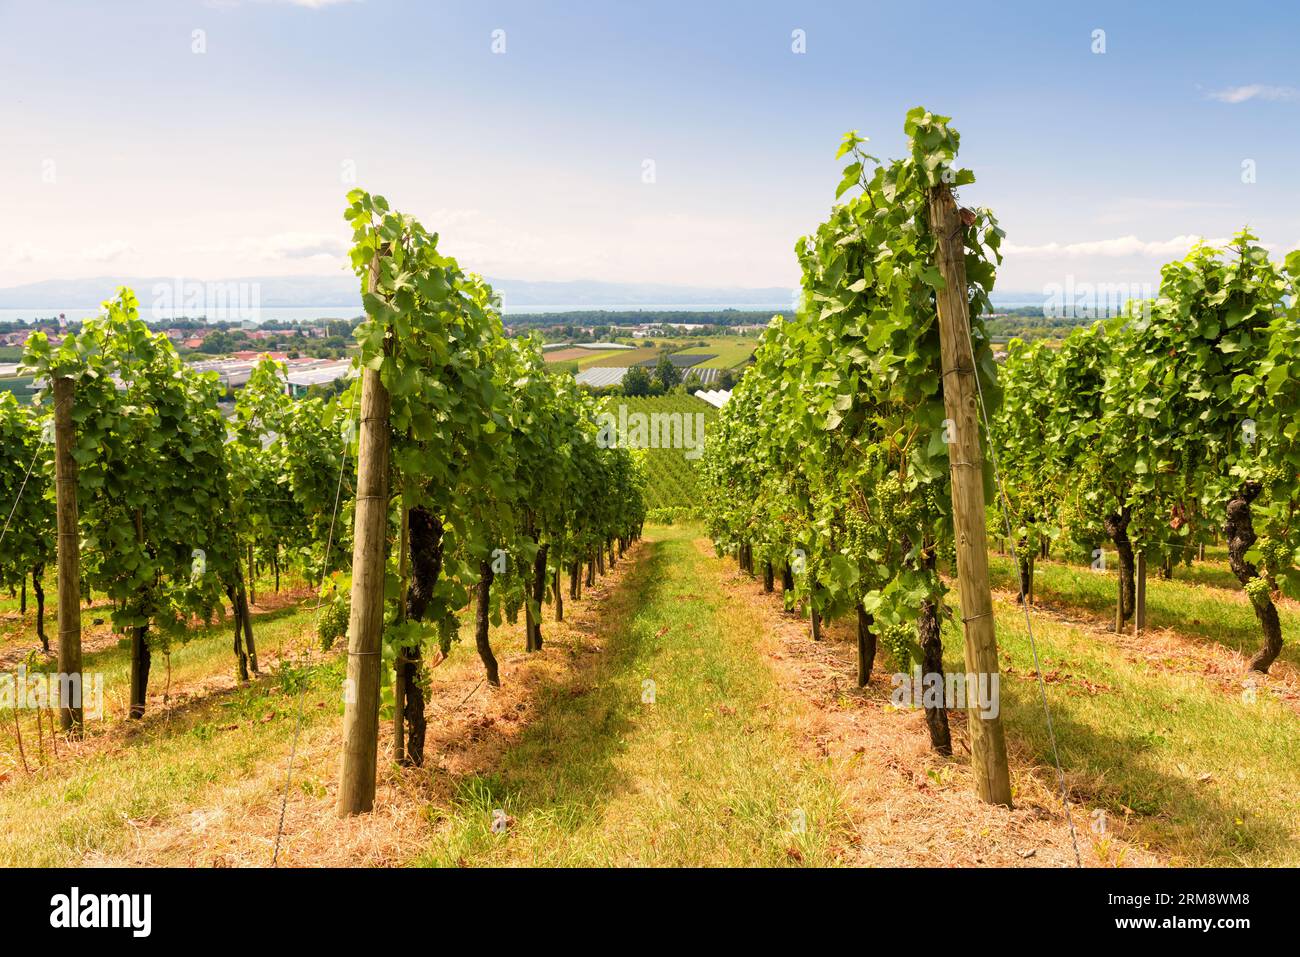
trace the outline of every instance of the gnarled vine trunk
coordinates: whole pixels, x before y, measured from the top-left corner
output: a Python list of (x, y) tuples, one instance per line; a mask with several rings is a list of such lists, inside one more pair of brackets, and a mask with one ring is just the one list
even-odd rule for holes
[(1131, 510), (1126, 505), (1117, 512), (1106, 516), (1102, 524), (1116, 550), (1119, 563), (1119, 573), (1116, 630), (1122, 630), (1124, 624), (1130, 620), (1134, 612), (1135, 604), (1135, 560), (1133, 548), (1127, 532), (1131, 518)]
[(528, 605), (526, 611), (526, 650), (530, 652), (541, 650), (543, 643), (540, 623), (542, 606), (545, 596), (548, 543), (543, 543), (538, 547), (533, 564), (533, 579), (531, 585), (532, 596), (537, 608), (537, 614), (533, 615), (532, 604)]
[(764, 591), (770, 593), (774, 591), (774, 570), (771, 560), (765, 560), (764, 565)]
[[(423, 621), (441, 572), (443, 557), (443, 528), (439, 518), (424, 506), (410, 508), (408, 537), (411, 576), (406, 595), (406, 618), (412, 621)], [(404, 729), (404, 747), (399, 760), (403, 765), (419, 767), (423, 764), (426, 728), (422, 651), (419, 645), (402, 648), (395, 663), (395, 679), (401, 684), (402, 718)]]
[(948, 755), (952, 753), (951, 740), (945, 703), (943, 699), (944, 679), (940, 623), (936, 603), (928, 599), (922, 602), (917, 624), (919, 643), (923, 652), (922, 671), (923, 682), (932, 675), (936, 676), (940, 690), (940, 700), (938, 704), (925, 707), (925, 716), (933, 749), (941, 754)]
[[(1257, 567), (1246, 559), (1245, 555), (1255, 542), (1257, 537), (1253, 527), (1252, 504), (1262, 490), (1260, 483), (1245, 482), (1228, 504), (1224, 532), (1227, 540), (1229, 563), (1234, 574), (1244, 587), (1259, 575)], [(1266, 673), (1280, 653), (1283, 642), (1278, 611), (1268, 590), (1251, 596), (1253, 608), (1263, 630), (1265, 643), (1249, 664), (1249, 669)]]
[(36, 623), (37, 635), (41, 643), (44, 652), (49, 653), (50, 649), (47, 635), (44, 627), (45, 597), (43, 586), (41, 579), (43, 575), (44, 565), (42, 564), (33, 569), (32, 576), (33, 591), (36, 599)]
[(573, 561), (570, 565), (570, 582), (569, 586), (570, 598), (575, 601), (579, 599), (580, 592), (581, 568), (581, 562), (577, 561)]
[(480, 580), (476, 587), (475, 638), (477, 651), (484, 665), (488, 682), (495, 687), (500, 685), (498, 664), (490, 644), (490, 595), (494, 577), (494, 572), (490, 561), (484, 559), (480, 564)]
[(131, 654), (129, 718), (134, 719), (142, 719), (146, 709), (147, 687), (151, 661), (151, 655), (147, 638), (149, 627), (144, 625), (131, 628)]
[(228, 583), (226, 587), (226, 593), (231, 605), (231, 614), (233, 626), (233, 635), (232, 648), (237, 668), (237, 680), (244, 682), (249, 681), (248, 658), (243, 647), (243, 614), (236, 587), (233, 583)]
[(869, 682), (877, 647), (877, 637), (871, 629), (874, 624), (874, 619), (860, 604), (857, 609), (857, 650), (858, 654), (857, 681), (859, 687), (866, 687)]
[(246, 593), (241, 589), (239, 594), (243, 615), (244, 643), (249, 659), (249, 667), (254, 675), (260, 674), (252, 623), (251, 611)]

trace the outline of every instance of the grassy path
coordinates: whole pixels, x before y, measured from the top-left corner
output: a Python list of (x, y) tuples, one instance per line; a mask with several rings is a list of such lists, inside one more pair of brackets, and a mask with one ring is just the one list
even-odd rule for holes
[[(694, 546), (695, 531), (667, 528), (642, 545), (638, 560), (602, 612), (604, 651), (564, 678), (539, 688), (536, 718), (489, 772), (463, 778), (423, 864), (716, 866), (832, 863), (852, 827), (830, 777), (800, 753), (792, 712), (802, 704), (782, 695), (759, 647), (766, 633), (755, 613), (720, 585), (721, 565)], [(505, 833), (493, 833), (492, 820), (498, 810), (509, 816)]]
[[(340, 821), (333, 812), (338, 755), (340, 657), (318, 654), (287, 668), (280, 656), (310, 638), (310, 608), (291, 604), (259, 615), (257, 629), (266, 675), (236, 688), (225, 626), (202, 629), (173, 652), (170, 709), (162, 701), (163, 673), (156, 671), (150, 717), (139, 723), (122, 720), (125, 650), (97, 637), (92, 660), (111, 678), (105, 718), (85, 741), (38, 754), (32, 717), (23, 719), (30, 771), (23, 770), (10, 728), (0, 733), (0, 865), (140, 864), (230, 866), (268, 864), (276, 830), (299, 687), (306, 686), (305, 719), (287, 810), (281, 864), (478, 866), (1059, 865), (1072, 863), (1020, 611), (1004, 588), (995, 595), (1016, 809), (989, 808), (973, 799), (961, 716), (952, 715), (958, 756), (944, 759), (929, 750), (920, 711), (891, 705), (890, 666), (881, 658), (868, 688), (855, 687), (850, 624), (832, 622), (820, 644), (809, 640), (806, 621), (782, 611), (781, 597), (713, 555), (694, 527), (658, 527), (556, 623), (548, 609), (543, 652), (525, 653), (520, 622), (492, 630), (504, 685), (487, 688), (469, 630), (430, 674), (428, 763), (417, 771), (381, 762), (375, 813)], [(1237, 642), (1207, 622), (1245, 630), (1248, 605), (1206, 605), (1215, 589), (1189, 582), (1153, 583), (1154, 604), (1172, 628), (1135, 638), (1107, 634), (1085, 607), (1103, 599), (1104, 578), (1054, 567), (1043, 574), (1042, 595), (1070, 599), (1083, 620), (1044, 606), (1033, 617), (1086, 864), (1294, 864), (1300, 841), (1294, 784), (1300, 763), (1289, 663), (1243, 701)], [(11, 619), (0, 649), (12, 659), (32, 641)], [(961, 667), (961, 636), (949, 621), (943, 633), (948, 668)], [(1089, 828), (1089, 815), (1104, 811), (1110, 824), (1102, 835)], [(388, 755), (390, 723), (381, 721), (380, 754)]]

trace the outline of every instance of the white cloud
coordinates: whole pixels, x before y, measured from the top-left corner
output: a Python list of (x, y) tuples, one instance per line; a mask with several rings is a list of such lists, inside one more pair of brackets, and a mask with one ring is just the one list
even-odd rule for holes
[(1209, 98), (1225, 103), (1236, 104), (1255, 99), (1271, 101), (1289, 101), (1300, 100), (1300, 90), (1294, 87), (1257, 84), (1230, 87), (1209, 93)]
[[(1012, 243), (1004, 243), (1002, 249), (1005, 255), (1024, 257), (1060, 257), (1075, 258), (1091, 256), (1113, 258), (1141, 256), (1146, 257), (1165, 258), (1185, 254), (1197, 241), (1202, 241), (1204, 237), (1193, 235), (1179, 235), (1167, 240), (1143, 241), (1133, 234), (1117, 238), (1063, 244), (1054, 242), (1041, 245), (1020, 245)], [(1224, 245), (1228, 239), (1209, 239), (1210, 245)]]
[(304, 232), (285, 232), (263, 236), (247, 236), (228, 242), (224, 241), (191, 247), (190, 252), (206, 255), (231, 255), (242, 260), (269, 261), (301, 260), (319, 257), (334, 258), (344, 256), (350, 246), (344, 238), (336, 234)]
[(54, 256), (47, 250), (25, 242), (12, 246), (6, 260), (8, 264), (14, 266), (37, 263), (51, 260)]
[(107, 263), (119, 261), (137, 256), (137, 250), (129, 243), (123, 240), (117, 239), (91, 247), (82, 250), (81, 255), (84, 260), (97, 263)]
[(297, 232), (286, 232), (247, 241), (254, 255), (272, 259), (300, 259), (318, 256), (340, 256), (345, 254), (350, 246), (341, 236), (328, 234)]

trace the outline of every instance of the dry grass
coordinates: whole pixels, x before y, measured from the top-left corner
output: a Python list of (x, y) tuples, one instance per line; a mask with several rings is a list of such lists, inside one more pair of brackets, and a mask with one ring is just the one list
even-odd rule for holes
[[(533, 716), (535, 693), (541, 684), (569, 681), (582, 667), (582, 659), (600, 650), (591, 633), (600, 608), (632, 563), (624, 560), (578, 602), (566, 601), (566, 622), (544, 622), (545, 645), (541, 653), (525, 654), (522, 622), (494, 629), (492, 639), (500, 664), (502, 688), (487, 686), (468, 630), (447, 659), (432, 668), (425, 769), (402, 769), (383, 757), (392, 753), (391, 722), (380, 723), (380, 766), (374, 813), (339, 819), (335, 812), (341, 725), (318, 693), (305, 698), (308, 716), (298, 744), (278, 860), (279, 866), (402, 866), (424, 852), (437, 833), (438, 808), (450, 802), (461, 779), (491, 768), (525, 729)], [(287, 732), (270, 743), (256, 761), (235, 779), (217, 779), (189, 795), (178, 812), (131, 824), (132, 841), (114, 852), (92, 852), (83, 863), (101, 865), (264, 867), (271, 862), (280, 815), (291, 737)]]
[[(856, 687), (856, 639), (846, 624), (832, 623), (823, 629), (823, 642), (812, 642), (807, 621), (783, 610), (780, 593), (765, 594), (759, 581), (732, 571), (724, 583), (755, 608), (764, 621), (768, 635), (764, 648), (786, 694), (807, 704), (800, 716), (800, 738), (808, 751), (822, 759), (844, 792), (844, 804), (852, 810), (856, 834), (846, 864), (869, 866), (1073, 866), (1075, 862), (1069, 825), (1054, 785), (1054, 771), (1036, 765), (1013, 741), (1010, 750), (1015, 810), (982, 804), (975, 795), (963, 712), (949, 713), (955, 756), (948, 759), (931, 751), (922, 711), (891, 706), (889, 676), (879, 658), (867, 688)], [(1155, 856), (1122, 840), (1096, 841), (1090, 831), (1087, 808), (1075, 806), (1074, 817), (1081, 857), (1085, 866), (1148, 865), (1159, 863)], [(701, 539), (699, 549), (711, 553), (711, 544)]]

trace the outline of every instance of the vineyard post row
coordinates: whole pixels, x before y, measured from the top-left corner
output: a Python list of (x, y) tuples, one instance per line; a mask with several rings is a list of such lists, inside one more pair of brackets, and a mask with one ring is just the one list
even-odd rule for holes
[[(429, 671), (423, 663), (424, 645), (436, 639), (441, 661), (460, 632), (459, 611), (474, 603), (475, 644), (491, 686), (501, 681), (488, 630), (502, 612), (514, 623), (523, 611), (527, 653), (542, 651), (542, 610), (550, 592), (557, 620), (563, 620), (562, 571), (568, 561), (571, 598), (579, 597), (581, 564), (587, 559), (588, 583), (616, 563), (628, 543), (637, 540), (645, 516), (643, 458), (601, 432), (602, 407), (569, 377), (548, 370), (536, 339), (505, 337), (496, 295), (484, 281), (438, 251), (437, 238), (411, 217), (392, 211), (383, 197), (353, 190), (344, 217), (354, 226), (353, 267), (363, 281), (366, 318), (358, 328), (361, 406), (344, 708), (344, 737), (337, 811), (341, 815), (369, 812), (375, 799), (380, 709), (392, 705), (394, 760), (404, 766), (423, 763)], [(385, 694), (391, 661), (391, 700)]]
[[(79, 687), (82, 681), (80, 562), (77, 496), (77, 469), (72, 453), (75, 443), (72, 409), (75, 388), (72, 378), (61, 376), (53, 378), (55, 451), (58, 609), (58, 670)], [(60, 727), (78, 737), (83, 731), (84, 710), (79, 702), (60, 702)]]
[[(1004, 737), (996, 709), (978, 707), (969, 689), (1001, 687), (985, 546), (984, 482), (993, 478), (981, 450), (979, 400), (996, 383), (996, 367), (981, 315), (987, 312), (1003, 233), (990, 209), (957, 209), (952, 190), (974, 182), (974, 174), (955, 165), (960, 137), (945, 118), (919, 107), (906, 114), (909, 156), (885, 164), (869, 154), (856, 130), (845, 135), (837, 157), (848, 157), (829, 218), (795, 245), (802, 271), (801, 297), (790, 317), (775, 316), (706, 444), (704, 472), (709, 529), (720, 551), (734, 551), (742, 567), (752, 572), (757, 551), (764, 564), (765, 585), (780, 564), (785, 603), (808, 607), (815, 641), (825, 620), (854, 616), (858, 632), (858, 684), (867, 685), (878, 642), (899, 673), (918, 666), (926, 690), (915, 692), (935, 751), (953, 753), (947, 708), (966, 710), (979, 797), (1009, 806), (1011, 798)], [(948, 587), (941, 573), (941, 563), (958, 567), (966, 675), (944, 674), (942, 631)]]
[[(945, 283), (935, 292), (940, 334), (944, 406), (952, 427), (947, 445), (951, 481), (957, 572), (967, 672), (989, 682), (1000, 673), (988, 565), (987, 525), (983, 483), (984, 460), (981, 449), (980, 430), (982, 401), (978, 389), (971, 336), (961, 216), (949, 186), (942, 183), (929, 188), (930, 226), (935, 236), (937, 265)], [(999, 711), (988, 712), (967, 708), (968, 724), (977, 792), (981, 800), (1010, 807), (1012, 801), (1004, 733)]]
[[(385, 546), (388, 507), (389, 435), (390, 396), (377, 369), (366, 367), (362, 375), (351, 611), (348, 633), (348, 655), (344, 694), (343, 753), (338, 805), (340, 815), (369, 812), (373, 805), (377, 764), (380, 675), (386, 557)], [(374, 295), (381, 252), (377, 252), (369, 270), (368, 291)]]

